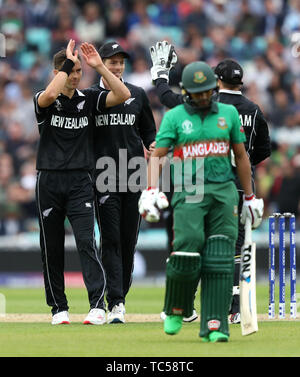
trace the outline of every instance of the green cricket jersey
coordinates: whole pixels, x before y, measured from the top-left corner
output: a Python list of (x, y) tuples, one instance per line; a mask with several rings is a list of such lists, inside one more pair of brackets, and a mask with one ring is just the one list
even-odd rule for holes
[[(231, 163), (231, 145), (245, 142), (246, 138), (240, 120), (238, 112), (235, 107), (231, 105), (213, 102), (210, 110), (203, 119), (199, 112), (188, 104), (182, 104), (168, 111), (164, 116), (158, 133), (156, 137), (156, 148), (163, 147), (174, 147), (173, 154), (173, 160), (180, 161), (182, 166), (191, 161), (192, 165), (192, 177), (194, 184), (196, 181), (196, 175), (200, 166), (204, 167), (202, 180), (205, 183), (218, 183), (230, 181), (235, 179)], [(183, 166), (180, 174), (183, 180), (185, 173)], [(173, 182), (176, 174), (172, 163), (173, 173)]]

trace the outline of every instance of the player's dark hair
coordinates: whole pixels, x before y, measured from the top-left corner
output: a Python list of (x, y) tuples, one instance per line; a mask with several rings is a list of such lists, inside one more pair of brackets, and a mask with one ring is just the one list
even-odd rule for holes
[[(54, 69), (59, 70), (61, 69), (64, 63), (67, 59), (66, 53), (66, 49), (62, 49), (54, 55), (53, 59), (53, 63)], [(79, 55), (78, 54), (78, 59), (81, 60)]]

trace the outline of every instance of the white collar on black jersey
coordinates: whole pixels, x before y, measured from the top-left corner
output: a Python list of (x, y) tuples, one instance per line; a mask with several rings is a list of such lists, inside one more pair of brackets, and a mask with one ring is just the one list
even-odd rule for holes
[[(85, 94), (81, 92), (81, 91), (76, 88), (74, 93), (73, 97), (76, 96), (84, 96), (85, 98)], [(59, 96), (63, 95), (63, 93), (60, 93)]]
[(76, 89), (78, 96), (85, 96), (85, 94), (80, 91), (81, 90)]
[(242, 92), (241, 91), (237, 91), (224, 89), (220, 89), (219, 92), (220, 93), (224, 93), (238, 95), (242, 95)]
[[(103, 78), (101, 77), (100, 79), (99, 86), (104, 89), (106, 89), (103, 82)], [(123, 82), (124, 82), (123, 78), (119, 79)]]

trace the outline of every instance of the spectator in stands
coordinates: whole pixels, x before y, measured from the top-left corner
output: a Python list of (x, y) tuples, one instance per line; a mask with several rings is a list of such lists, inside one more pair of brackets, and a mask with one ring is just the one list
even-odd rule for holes
[(173, 0), (162, 0), (158, 2), (157, 3), (154, 7), (155, 14), (152, 16), (152, 20), (157, 24), (161, 26), (171, 27), (178, 26), (179, 24), (179, 17), (177, 5)]
[(256, 56), (252, 65), (252, 62), (245, 71), (245, 73), (244, 82), (246, 86), (252, 83), (253, 82), (257, 85), (259, 90), (264, 93), (268, 90), (268, 88), (271, 83), (274, 73), (271, 69), (267, 63), (266, 58), (262, 56)]
[(131, 10), (128, 16), (128, 30), (130, 31), (132, 27), (136, 24), (140, 23), (143, 17), (145, 17), (147, 14), (147, 0), (133, 0)]
[(206, 7), (205, 7), (208, 19), (209, 19), (209, 28), (217, 26), (226, 29), (229, 25), (234, 25), (235, 19), (234, 20), (234, 15), (230, 6), (230, 1), (228, 0), (213, 0), (211, 1), (206, 3)]
[(287, 124), (287, 120), (291, 113), (290, 100), (285, 90), (281, 89), (280, 89), (276, 91), (275, 91), (272, 103), (272, 107), (273, 109), (271, 113), (270, 111), (269, 119), (272, 126), (276, 128), (286, 126)]
[(204, 0), (190, 0), (190, 10), (187, 16), (182, 18), (182, 26), (185, 32), (192, 26), (193, 26), (197, 29), (201, 36), (202, 35), (206, 35), (208, 26), (208, 19), (206, 14), (204, 10)]
[(15, 182), (13, 163), (12, 157), (7, 153), (2, 153), (0, 156), (0, 235), (13, 234), (17, 234), (20, 230), (20, 221), (21, 215), (19, 206), (16, 199), (12, 194), (10, 190), (12, 186)]
[(56, 5), (52, 10), (52, 14), (51, 16), (53, 24), (52, 25), (52, 30), (56, 30), (58, 23), (58, 21), (63, 18), (67, 18), (71, 17), (73, 24), (75, 21), (79, 16), (81, 12), (79, 8), (78, 7), (78, 1), (70, 0), (58, 0), (56, 1)]
[(68, 42), (71, 39), (75, 40), (77, 43), (80, 42), (80, 38), (76, 31), (74, 27), (73, 20), (70, 14), (66, 15), (60, 16), (59, 17), (57, 21), (57, 27), (53, 30), (52, 37), (52, 54), (54, 55), (56, 51), (58, 51), (63, 48)]
[(148, 68), (148, 63), (146, 59), (142, 56), (137, 56), (134, 61), (133, 64), (133, 72), (127, 75), (126, 76), (126, 81), (130, 82), (132, 84), (141, 87), (146, 91), (148, 91), (152, 89), (153, 88), (151, 74)]
[(283, 1), (265, 0), (264, 4), (265, 8), (265, 13), (261, 20), (260, 30), (261, 34), (267, 37), (273, 37), (281, 32), (282, 23), (284, 18), (283, 5)]
[(116, 1), (111, 3), (108, 10), (108, 15), (106, 25), (106, 34), (107, 38), (116, 39), (120, 38), (125, 39), (127, 35), (128, 31), (128, 27), (126, 9), (125, 11), (124, 7), (120, 1)]
[(287, 14), (283, 22), (282, 28), (282, 32), (287, 36), (289, 36), (293, 31), (298, 30), (300, 29), (300, 2), (297, 0), (288, 0), (288, 7)]
[(137, 46), (142, 46), (148, 52), (149, 46), (154, 45), (156, 41), (161, 39), (162, 33), (161, 28), (152, 21), (149, 15), (146, 13), (140, 16), (140, 20), (131, 27), (127, 36), (128, 40), (133, 50)]
[(76, 19), (75, 24), (75, 30), (77, 34), (81, 41), (86, 41), (86, 42), (98, 45), (102, 43), (105, 39), (105, 20), (103, 16), (100, 8), (97, 2), (87, 2), (84, 6), (83, 10), (83, 14)]
[(52, 6), (51, 1), (47, 0), (28, 0), (27, 5), (25, 9), (25, 22), (26, 28), (50, 28), (52, 22), (51, 20)]

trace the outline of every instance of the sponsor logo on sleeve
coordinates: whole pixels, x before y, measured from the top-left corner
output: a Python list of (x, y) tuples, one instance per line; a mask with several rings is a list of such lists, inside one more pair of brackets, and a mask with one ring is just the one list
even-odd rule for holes
[(208, 329), (211, 331), (218, 331), (220, 327), (221, 324), (219, 320), (212, 320), (208, 321)]

